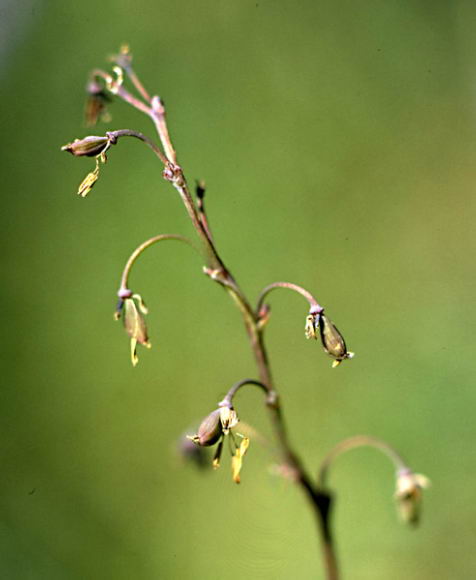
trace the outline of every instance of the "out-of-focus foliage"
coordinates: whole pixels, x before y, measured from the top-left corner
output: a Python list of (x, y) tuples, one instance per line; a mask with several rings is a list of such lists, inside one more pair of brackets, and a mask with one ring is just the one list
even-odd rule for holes
[[(322, 578), (314, 522), (299, 491), (275, 474), (268, 450), (252, 438), (239, 486), (232, 483), (226, 456), (219, 471), (201, 473), (181, 464), (175, 453), (180, 435), (191, 433), (234, 381), (256, 375), (239, 314), (222, 291), (201, 274), (201, 264), (187, 246), (170, 243), (149, 249), (132, 272), (131, 285), (148, 297), (148, 328), (153, 347), (133, 370), (123, 330), (112, 319), (121, 269), (132, 248), (160, 231), (193, 234), (183, 208), (152, 153), (140, 143), (126, 140), (114, 148), (87, 200), (74, 194), (92, 163), (60, 152), (60, 146), (91, 133), (82, 126), (87, 73), (127, 40), (133, 49), (137, 71), (150, 91), (159, 93), (166, 103), (172, 135), (188, 179), (206, 179), (208, 209), (218, 245), (239, 281), (252, 297), (273, 280), (291, 280), (310, 289), (342, 332), (356, 357), (335, 369), (318, 344), (303, 337), (306, 303), (290, 293), (274, 292), (267, 335), (274, 375), (282, 395), (290, 435), (313, 473), (330, 446), (355, 433), (368, 433), (393, 443), (416, 471), (429, 475), (434, 485), (425, 493), (421, 528), (412, 531), (398, 524), (392, 497), (394, 486), (392, 467), (373, 450), (358, 450), (339, 459), (329, 480), (336, 490), (335, 529), (345, 579), (426, 580), (474, 577), (475, 384), (474, 379), (475, 125), (475, 5), (467, 1), (313, 1), (230, 0), (59, 2), (3, 2), (1, 8), (2, 260), (1, 514), (0, 577), (21, 580), (195, 578)], [(267, 438), (270, 430), (259, 392), (249, 389), (236, 398), (240, 418)], [(133, 128), (154, 136), (146, 118), (116, 102), (108, 129)]]

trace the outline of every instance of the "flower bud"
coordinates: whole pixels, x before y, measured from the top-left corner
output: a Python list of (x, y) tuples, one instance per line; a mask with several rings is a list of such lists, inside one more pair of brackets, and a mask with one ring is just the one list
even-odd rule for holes
[(207, 451), (202, 447), (194, 443), (193, 439), (188, 436), (183, 436), (179, 438), (178, 447), (178, 451), (184, 462), (195, 465), (198, 469), (205, 469), (210, 467), (209, 456)]
[(421, 513), (422, 497), (422, 490), (430, 485), (429, 479), (421, 474), (415, 474), (409, 469), (403, 469), (397, 472), (395, 499), (397, 503), (397, 507), (401, 520), (405, 523), (416, 525), (419, 523)]
[(95, 157), (106, 151), (110, 144), (110, 139), (106, 136), (89, 136), (82, 139), (77, 139), (71, 143), (64, 145), (61, 149), (69, 152), (75, 156), (82, 156)]
[(220, 409), (216, 409), (205, 418), (200, 425), (197, 434), (190, 439), (200, 446), (209, 446), (213, 445), (221, 438), (223, 431), (220, 415)]
[(321, 340), (324, 350), (335, 359), (332, 366), (334, 367), (339, 365), (344, 359), (353, 357), (354, 353), (347, 351), (346, 345), (343, 337), (329, 318), (324, 313), (320, 313), (318, 324), (320, 331)]

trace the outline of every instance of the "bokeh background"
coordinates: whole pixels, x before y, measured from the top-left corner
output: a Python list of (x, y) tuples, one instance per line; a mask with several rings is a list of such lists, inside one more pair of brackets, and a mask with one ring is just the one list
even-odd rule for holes
[[(62, 153), (59, 146), (87, 133), (82, 120), (86, 75), (126, 40), (132, 46), (136, 68), (148, 88), (164, 97), (173, 138), (188, 179), (207, 179), (208, 209), (218, 244), (227, 263), (251, 298), (267, 283), (283, 278), (311, 289), (344, 334), (356, 359), (334, 370), (318, 345), (303, 338), (306, 303), (292, 293), (274, 292), (267, 338), (275, 377), (282, 396), (291, 437), (312, 473), (332, 445), (353, 434), (368, 433), (391, 442), (417, 471), (430, 476), (434, 486), (425, 494), (422, 526), (414, 531), (398, 523), (393, 500), (393, 466), (375, 450), (357, 450), (339, 459), (330, 476), (337, 498), (334, 523), (343, 578), (373, 580), (470, 578), (476, 576), (475, 539), (474, 255), (476, 82), (475, 5), (469, 1), (192, 0), (173, 2), (3, 0), (0, 4), (1, 157), (2, 193), (2, 339), (0, 523), (0, 577), (15, 580), (114, 579), (323, 578), (313, 518), (298, 488), (277, 476), (268, 451), (253, 440), (239, 487), (231, 482), (227, 456), (220, 471), (199, 473), (176, 455), (177, 438), (210, 411), (234, 381), (257, 374), (239, 315), (224, 292), (201, 275), (201, 263), (189, 248), (172, 242), (149, 249), (133, 272), (130, 284), (148, 301), (152, 351), (141, 350), (139, 367), (131, 368), (125, 332), (112, 318), (120, 272), (129, 253), (143, 240), (162, 231), (194, 235), (177, 195), (163, 179), (154, 155), (132, 139), (113, 149), (97, 185), (86, 200), (75, 195), (76, 187), (94, 163)], [(259, 391), (239, 394), (239, 416), (267, 437), (270, 431)], [(109, 128), (132, 128), (154, 135), (148, 120), (117, 102)]]

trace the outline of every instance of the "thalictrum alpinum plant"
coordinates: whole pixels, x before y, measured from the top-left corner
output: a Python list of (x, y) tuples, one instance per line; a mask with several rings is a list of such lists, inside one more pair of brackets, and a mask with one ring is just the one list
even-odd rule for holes
[(279, 281), (267, 285), (261, 292), (254, 306), (244, 293), (219, 254), (205, 210), (205, 185), (198, 181), (193, 197), (169, 134), (163, 102), (159, 97), (148, 92), (132, 68), (132, 56), (125, 45), (111, 60), (113, 64), (112, 73), (99, 69), (92, 70), (87, 86), (86, 124), (93, 127), (99, 121), (110, 121), (108, 106), (116, 99), (122, 100), (150, 118), (157, 132), (158, 144), (138, 131), (123, 129), (77, 139), (61, 148), (78, 157), (92, 157), (95, 165), (78, 187), (78, 195), (86, 197), (99, 180), (100, 170), (112, 148), (124, 137), (132, 137), (145, 143), (156, 156), (163, 167), (163, 178), (176, 189), (193, 224), (198, 240), (197, 244), (180, 234), (160, 234), (147, 240), (135, 249), (128, 260), (121, 276), (115, 318), (123, 320), (124, 328), (129, 338), (131, 360), (134, 367), (138, 362), (137, 345), (151, 347), (145, 317), (148, 312), (141, 295), (129, 287), (129, 275), (136, 261), (147, 248), (165, 240), (173, 240), (188, 244), (200, 253), (205, 263), (203, 271), (211, 281), (223, 287), (241, 312), (251, 348), (256, 361), (258, 376), (254, 379), (241, 379), (232, 386), (223, 400), (219, 402), (201, 422), (196, 434), (189, 434), (184, 446), (196, 446), (197, 451), (210, 446), (215, 446), (212, 466), (218, 468), (224, 441), (228, 440), (232, 455), (231, 466), (233, 482), (240, 483), (243, 459), (249, 447), (250, 437), (239, 432), (239, 420), (233, 401), (236, 391), (248, 385), (262, 389), (279, 451), (282, 470), (302, 490), (316, 518), (322, 549), (326, 579), (338, 580), (339, 574), (331, 522), (332, 495), (328, 483), (328, 473), (333, 462), (338, 455), (360, 446), (370, 446), (383, 452), (392, 462), (396, 470), (396, 485), (395, 498), (401, 519), (409, 524), (417, 524), (420, 518), (422, 489), (428, 485), (427, 478), (413, 472), (390, 445), (373, 437), (362, 435), (347, 439), (336, 445), (323, 460), (315, 478), (307, 471), (295, 449), (291, 445), (287, 434), (280, 397), (273, 381), (264, 336), (270, 313), (268, 299), (270, 292), (279, 289), (288, 290), (298, 294), (307, 301), (309, 307), (305, 319), (305, 337), (320, 341), (324, 350), (331, 359), (333, 368), (353, 357), (341, 333), (312, 294), (297, 284)]

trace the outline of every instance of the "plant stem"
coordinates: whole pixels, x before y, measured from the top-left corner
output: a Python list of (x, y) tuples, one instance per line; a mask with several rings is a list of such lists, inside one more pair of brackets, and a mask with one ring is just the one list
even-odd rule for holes
[[(318, 489), (314, 484), (291, 445), (288, 436), (278, 394), (273, 385), (271, 371), (262, 331), (259, 327), (259, 317), (251, 307), (250, 303), (221, 259), (209, 231), (200, 220), (199, 213), (190, 193), (183, 171), (177, 162), (177, 156), (171, 141), (166, 122), (164, 105), (159, 97), (153, 96), (150, 100), (151, 108), (126, 91), (121, 84), (116, 84), (112, 92), (151, 118), (155, 126), (166, 157), (164, 176), (177, 189), (199, 238), (203, 244), (210, 261), (211, 270), (205, 270), (208, 275), (224, 287), (240, 310), (243, 316), (245, 326), (255, 358), (259, 373), (260, 383), (267, 393), (266, 401), (275, 435), (279, 445), (283, 459), (294, 473), (296, 481), (303, 490), (315, 514), (320, 535), (327, 580), (338, 580), (338, 568), (331, 531), (329, 516), (332, 499), (330, 495)], [(274, 288), (283, 287), (297, 291), (308, 300), (312, 309), (322, 310), (313, 296), (300, 287), (291, 283), (279, 282), (266, 287), (260, 296), (259, 303), (263, 301), (266, 294)], [(114, 84), (110, 76), (100, 71), (94, 71), (94, 75), (103, 77), (109, 87)], [(136, 77), (133, 81), (136, 88), (138, 81)], [(126, 67), (126, 75), (131, 73)]]
[(409, 469), (401, 456), (397, 452), (394, 448), (384, 441), (368, 435), (357, 435), (344, 440), (337, 444), (328, 454), (324, 459), (321, 464), (318, 475), (318, 484), (321, 489), (325, 489), (329, 470), (332, 463), (338, 456), (352, 449), (364, 446), (370, 446), (378, 449), (384, 453), (393, 463), (397, 471)]
[(253, 385), (257, 386), (263, 390), (268, 394), (268, 390), (266, 386), (262, 383), (253, 379), (245, 379), (236, 383), (231, 387), (221, 403), (220, 402), (219, 407), (222, 404), (226, 406), (233, 407), (233, 399), (239, 389), (246, 385)]
[(264, 300), (268, 293), (277, 288), (282, 288), (292, 290), (298, 293), (305, 298), (308, 302), (310, 307), (310, 311), (314, 313), (322, 312), (323, 308), (319, 305), (317, 301), (312, 294), (300, 286), (296, 284), (287, 282), (275, 282), (270, 284), (263, 289), (260, 294), (257, 303), (256, 312), (259, 313), (263, 305)]
[(153, 141), (143, 134), (137, 131), (125, 129), (118, 130), (107, 132), (105, 135), (115, 142), (116, 139), (121, 137), (126, 136), (134, 137), (146, 143), (163, 163), (166, 163), (166, 160), (161, 150)]
[(148, 239), (136, 248), (127, 261), (122, 274), (121, 279), (119, 292), (128, 290), (128, 278), (133, 265), (140, 255), (148, 248), (154, 244), (166, 240), (175, 240), (187, 243), (189, 245), (193, 248), (196, 249), (193, 243), (186, 237), (176, 234), (161, 234)]

